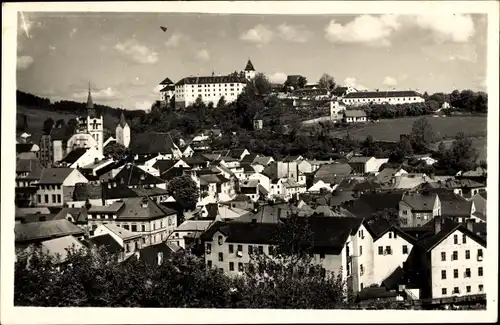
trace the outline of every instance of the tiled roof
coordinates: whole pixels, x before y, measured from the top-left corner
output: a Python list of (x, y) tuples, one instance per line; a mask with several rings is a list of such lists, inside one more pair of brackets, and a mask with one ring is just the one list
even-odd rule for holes
[[(178, 213), (173, 210), (159, 204), (149, 198), (138, 197), (136, 198), (127, 198), (123, 200), (124, 204), (125, 204), (118, 214), (119, 219), (148, 220)], [(147, 205), (143, 206), (144, 201)]]
[(140, 187), (136, 188), (132, 188), (132, 192), (133, 191), (138, 194), (138, 196), (144, 197), (145, 196), (149, 196), (151, 197), (163, 195), (167, 195), (170, 193), (165, 189), (164, 189), (157, 187)]
[(365, 117), (367, 116), (365, 111), (361, 110), (345, 110), (344, 113), (345, 116), (348, 117)]
[(198, 84), (208, 84), (231, 83), (238, 83), (242, 84), (246, 82), (245, 81), (237, 76), (231, 75), (227, 75), (229, 76), (212, 76), (190, 77), (186, 77), (178, 81), (175, 85), (175, 86), (179, 86), (193, 84), (193, 85)]
[(138, 233), (135, 233), (113, 224), (109, 224), (102, 225), (112, 231), (115, 234), (123, 240), (125, 241), (129, 239), (130, 239), (142, 236)]
[(369, 161), (369, 160), (373, 158), (373, 157), (354, 156), (352, 156), (348, 161), (348, 163), (365, 163)]
[(123, 184), (117, 184), (113, 183), (111, 187), (108, 186), (112, 183), (103, 183), (102, 191), (103, 193), (103, 199), (107, 200), (110, 199), (118, 199), (136, 197), (139, 195), (127, 186)]
[(396, 97), (421, 97), (421, 95), (415, 91), (391, 91), (367, 92), (361, 91), (363, 92), (352, 92), (346, 95), (344, 98), (375, 98)]
[(73, 200), (76, 201), (83, 201), (102, 198), (102, 185), (99, 183), (94, 184), (92, 183), (76, 183), (75, 186), (73, 194)]
[(166, 78), (159, 84), (162, 85), (168, 85), (173, 84), (173, 83), (171, 79), (167, 77), (168, 78)]
[(333, 90), (333, 94), (339, 96), (339, 95), (343, 95), (348, 89), (348, 87), (338, 87)]
[(125, 205), (123, 201), (116, 201), (109, 205), (99, 206), (92, 206), (88, 211), (88, 213), (94, 214), (98, 213), (101, 214), (114, 213), (118, 213), (122, 208)]
[(465, 201), (445, 201), (441, 200), (441, 214), (442, 216), (453, 217), (470, 217), (471, 214), (472, 202), (464, 200)]
[(408, 194), (404, 194), (402, 200), (404, 202), (408, 205), (415, 211), (426, 211), (433, 210), (435, 201), (438, 194), (428, 194), (428, 195), (416, 193), (410, 193)]
[(75, 169), (71, 168), (44, 168), (41, 174), (39, 184), (62, 184), (66, 179)]
[(42, 251), (59, 259), (60, 263), (66, 260), (68, 256), (68, 250), (71, 249), (76, 249), (76, 250), (84, 248), (84, 245), (80, 242), (74, 237), (70, 235), (62, 237), (48, 240), (42, 242), (41, 245)]
[(340, 181), (344, 177), (350, 174), (352, 170), (351, 166), (346, 163), (336, 163), (332, 164), (325, 164), (320, 166), (314, 175), (314, 180), (322, 180), (326, 183), (332, 184)]
[(87, 152), (88, 148), (78, 148), (74, 149), (65, 156), (60, 162), (69, 164), (73, 164), (74, 163), (82, 156)]
[(173, 231), (194, 231), (205, 230), (211, 225), (213, 221), (209, 220), (186, 220)]
[(39, 179), (41, 176), (43, 170), (43, 166), (40, 163), (38, 159), (18, 159), (16, 163), (16, 173), (22, 173), (29, 172), (28, 176), (24, 178), (29, 179)]
[(394, 209), (399, 210), (399, 203), (403, 197), (403, 193), (393, 192), (395, 193), (366, 193), (361, 195), (358, 200), (355, 200), (351, 206), (347, 208), (347, 210), (357, 216), (363, 218), (370, 219), (373, 213), (378, 211), (382, 211), (385, 209)]
[(61, 237), (69, 235), (83, 235), (84, 231), (80, 228), (73, 224), (69, 221), (65, 219), (56, 220), (41, 222), (37, 222), (21, 224), (15, 224), (15, 242), (25, 242), (30, 241), (41, 240), (51, 238)]
[(176, 148), (176, 146), (170, 134), (168, 133), (141, 133), (139, 134), (135, 134), (131, 139), (130, 147), (130, 151), (134, 154), (153, 154), (164, 153), (162, 154), (172, 153), (172, 150)]
[(74, 223), (87, 223), (87, 210), (84, 206), (80, 208), (62, 208), (60, 212), (57, 215), (55, 219), (59, 219), (66, 218), (66, 217), (69, 213), (73, 218), (75, 220)]
[(153, 166), (152, 167), (158, 170), (160, 174), (161, 174), (170, 169), (179, 161), (176, 160), (157, 160)]
[(114, 178), (114, 182), (121, 183), (128, 186), (145, 185), (149, 185), (162, 184), (166, 182), (164, 180), (149, 173), (140, 168), (132, 164), (126, 165)]

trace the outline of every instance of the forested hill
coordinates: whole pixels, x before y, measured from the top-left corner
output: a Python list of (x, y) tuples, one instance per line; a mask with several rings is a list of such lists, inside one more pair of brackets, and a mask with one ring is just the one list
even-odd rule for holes
[[(78, 102), (66, 100), (58, 101), (53, 103), (47, 98), (43, 98), (32, 94), (17, 90), (16, 97), (18, 106), (23, 106), (29, 108), (50, 111), (67, 112), (75, 115), (86, 114), (86, 102)], [(113, 116), (119, 119), (122, 109), (94, 103), (94, 108), (102, 110), (100, 111), (105, 115)], [(147, 112), (140, 110), (123, 110), (127, 119), (144, 116)]]

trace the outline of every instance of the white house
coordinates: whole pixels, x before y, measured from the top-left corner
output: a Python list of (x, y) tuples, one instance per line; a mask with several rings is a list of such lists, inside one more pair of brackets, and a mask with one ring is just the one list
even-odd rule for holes
[(366, 105), (371, 103), (384, 104), (384, 103), (392, 105), (410, 103), (422, 103), (425, 101), (421, 94), (415, 91), (376, 91), (374, 92), (363, 91), (359, 92), (352, 92), (343, 97), (343, 102), (347, 105), (353, 106)]
[(361, 110), (354, 110), (350, 109), (352, 110), (344, 110), (342, 120), (346, 123), (362, 123), (367, 122), (367, 116), (365, 111)]
[(125, 147), (128, 148), (130, 144), (131, 136), (131, 131), (123, 113), (122, 111), (120, 118), (120, 120), (117, 126), (115, 131), (116, 135), (116, 141)]
[(67, 168), (45, 168), (42, 172), (40, 179), (37, 185), (36, 200), (38, 206), (54, 207), (59, 206), (63, 206), (70, 197), (65, 193), (71, 193), (71, 191), (77, 183), (88, 183), (88, 181), (77, 169)]

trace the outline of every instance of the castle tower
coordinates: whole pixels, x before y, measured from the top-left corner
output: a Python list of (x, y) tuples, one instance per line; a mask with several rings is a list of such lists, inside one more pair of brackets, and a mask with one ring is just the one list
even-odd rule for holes
[(250, 59), (249, 59), (244, 70), (245, 78), (249, 80), (254, 78), (256, 73), (255, 69)]
[(116, 128), (116, 141), (121, 144), (127, 148), (128, 148), (131, 139), (130, 128), (127, 122), (123, 113), (122, 111), (121, 115), (120, 120)]
[(98, 154), (102, 156), (103, 152), (103, 143), (104, 139), (103, 128), (103, 118), (101, 112), (97, 109), (94, 108), (94, 106), (91, 94), (90, 81), (89, 83), (89, 88), (86, 108), (88, 113), (87, 118), (87, 130), (90, 135), (95, 139), (97, 143), (97, 147), (96, 147)]

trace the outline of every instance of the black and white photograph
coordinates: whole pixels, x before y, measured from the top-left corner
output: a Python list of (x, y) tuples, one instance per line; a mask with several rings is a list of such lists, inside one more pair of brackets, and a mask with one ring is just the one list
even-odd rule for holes
[[(397, 315), (402, 322), (414, 321), (428, 314), (441, 315), (433, 321), (497, 320), (498, 258), (498, 1), (389, 2), (184, 2), (104, 3), (4, 3), (2, 51), (2, 300), (2, 323), (90, 323), (145, 322), (207, 322), (315, 322), (315, 310), (333, 311), (316, 321), (354, 321), (350, 316), (372, 311), (374, 316), (354, 318), (368, 323), (393, 319), (387, 311), (402, 310), (414, 316)], [(138, 318), (145, 308), (152, 308), (156, 316)], [(100, 318), (92, 313), (106, 307)]]

